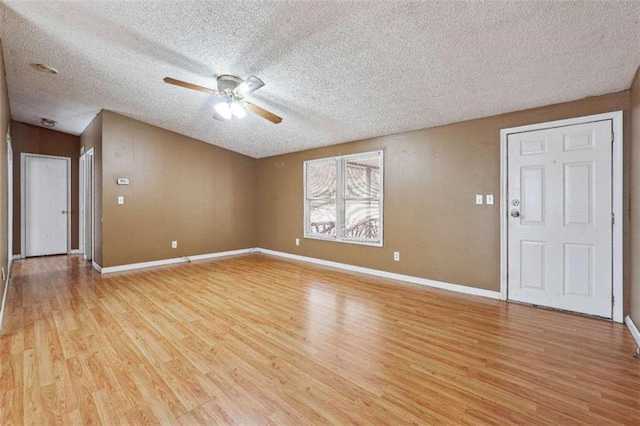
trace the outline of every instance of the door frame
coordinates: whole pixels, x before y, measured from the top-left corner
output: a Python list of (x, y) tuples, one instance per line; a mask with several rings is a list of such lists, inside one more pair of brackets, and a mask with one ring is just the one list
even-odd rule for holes
[(85, 177), (85, 158), (84, 147), (82, 147), (80, 152), (80, 156), (78, 162), (79, 167), (78, 168), (79, 172), (78, 174), (79, 182), (78, 187), (79, 191), (78, 208), (78, 251), (80, 254), (84, 254), (84, 231), (85, 209), (85, 202), (84, 197), (85, 185), (84, 181)]
[(66, 243), (67, 247), (67, 254), (70, 254), (71, 240), (71, 165), (71, 158), (69, 157), (45, 155), (41, 154), (26, 153), (22, 152), (21, 155), (21, 236), (21, 248), (22, 258), (26, 258), (26, 190), (26, 161), (28, 157), (65, 160), (67, 164), (67, 239)]
[(508, 161), (507, 138), (509, 134), (519, 133), (558, 127), (562, 127), (588, 123), (598, 121), (611, 120), (613, 132), (612, 155), (612, 208), (615, 219), (613, 224), (612, 235), (613, 246), (612, 251), (613, 260), (612, 287), (613, 304), (612, 309), (612, 320), (619, 323), (623, 323), (623, 224), (624, 220), (623, 211), (623, 111), (613, 112), (535, 124), (501, 129), (500, 134), (500, 291), (502, 300), (507, 300), (508, 296), (508, 212), (507, 193)]
[[(83, 166), (80, 172), (83, 177), (83, 183), (80, 192), (82, 193), (81, 197), (83, 198), (82, 227), (79, 237), (83, 240), (82, 244), (84, 249), (83, 252), (83, 259), (93, 261), (95, 250), (95, 174), (94, 147), (84, 151), (82, 155), (84, 159)], [(87, 247), (86, 240), (87, 233), (91, 235), (91, 244)], [(89, 226), (86, 220), (87, 213), (91, 219)], [(90, 170), (91, 176), (88, 175)]]
[(8, 196), (7, 201), (7, 220), (8, 224), (7, 235), (8, 236), (7, 243), (8, 267), (7, 276), (10, 276), (13, 260), (13, 219), (14, 221), (13, 212), (13, 192), (14, 188), (13, 175), (13, 155), (12, 140), (10, 135), (8, 132), (6, 137), (7, 149), (7, 192)]

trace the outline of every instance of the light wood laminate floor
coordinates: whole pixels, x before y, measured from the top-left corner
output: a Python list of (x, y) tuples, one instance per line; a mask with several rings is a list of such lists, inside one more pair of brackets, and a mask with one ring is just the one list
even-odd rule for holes
[(627, 329), (620, 324), (353, 274), (257, 254), (102, 276), (77, 256), (30, 259), (15, 262), (0, 342), (0, 424), (144, 424), (267, 424), (290, 425), (315, 424), (640, 424), (640, 360), (633, 358), (634, 343)]

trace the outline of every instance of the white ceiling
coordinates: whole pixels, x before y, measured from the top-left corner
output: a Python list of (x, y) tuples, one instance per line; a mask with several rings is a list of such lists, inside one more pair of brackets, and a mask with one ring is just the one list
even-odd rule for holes
[[(101, 109), (107, 109), (256, 158), (418, 129), (628, 89), (640, 60), (640, 1), (524, 2), (490, 1), (360, 2), (332, 1), (166, 1), (144, 2), (91, 1), (4, 1), (0, 30), (5, 58), (11, 111), (13, 119), (38, 125), (42, 116), (58, 121), (57, 130), (79, 135)], [(166, 84), (161, 80), (167, 76), (215, 88), (215, 76), (229, 73), (244, 78), (254, 73), (267, 84), (249, 100), (284, 118), (277, 126), (251, 113), (243, 120), (224, 122), (213, 120), (211, 96)], [(44, 63), (61, 71), (57, 76), (37, 72), (28, 66), (33, 63)]]

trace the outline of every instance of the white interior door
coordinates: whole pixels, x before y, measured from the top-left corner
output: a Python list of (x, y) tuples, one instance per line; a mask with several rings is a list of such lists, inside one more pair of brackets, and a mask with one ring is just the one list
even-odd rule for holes
[(612, 318), (612, 274), (613, 268), (612, 235), (612, 121), (607, 120), (512, 134), (507, 135), (508, 165), (508, 299), (608, 318)]
[(23, 252), (25, 257), (68, 253), (69, 233), (69, 210), (70, 158), (23, 154), (22, 170), (23, 180)]

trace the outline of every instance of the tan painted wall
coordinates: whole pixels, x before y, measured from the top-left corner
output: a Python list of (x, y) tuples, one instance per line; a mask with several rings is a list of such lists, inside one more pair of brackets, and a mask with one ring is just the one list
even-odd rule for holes
[[(500, 156), (499, 131), (504, 128), (619, 110), (629, 110), (629, 93), (623, 92), (604, 96), (428, 129), (262, 159), (258, 161), (257, 233), (260, 247), (322, 259), (491, 290), (499, 291), (500, 253), (499, 205), (477, 207), (474, 203), (474, 194), (494, 194), (498, 201), (500, 176)], [(303, 161), (312, 159), (378, 149), (385, 150), (384, 225), (384, 248), (303, 239)], [(393, 262), (393, 251), (400, 251), (401, 262)], [(302, 238), (301, 246), (295, 246), (295, 238)]]
[[(103, 219), (102, 266), (106, 267), (185, 256), (255, 247), (254, 217), (255, 211), (255, 178), (256, 160), (239, 154), (108, 111), (103, 111), (102, 131)], [(129, 186), (118, 186), (115, 181), (120, 177), (130, 178)], [(125, 197), (124, 205), (116, 204), (119, 194)], [(171, 249), (171, 240), (178, 240), (178, 249)]]
[(631, 243), (631, 247), (628, 264), (631, 269), (630, 285), (628, 290), (630, 307), (629, 312), (631, 318), (638, 327), (640, 327), (640, 67), (639, 67), (630, 91), (631, 93), (631, 153), (630, 157), (631, 169), (631, 183), (630, 187), (631, 209), (630, 227)]
[(94, 256), (93, 261), (99, 265), (102, 265), (102, 170), (102, 113), (101, 111), (87, 127), (80, 137), (80, 144), (87, 152), (90, 148), (94, 148), (94, 200), (94, 252)]
[(79, 163), (80, 137), (20, 122), (11, 121), (13, 148), (13, 213), (14, 223), (13, 230), (13, 254), (21, 254), (21, 153), (28, 153), (67, 157), (71, 158), (71, 249), (78, 249), (79, 219), (79, 197), (78, 193), (79, 173), (78, 169)]
[[(8, 218), (6, 213), (8, 210), (7, 159), (6, 136), (10, 128), (10, 112), (5, 72), (4, 61), (1, 45), (0, 46), (0, 141), (3, 141), (0, 145), (0, 266), (8, 271), (9, 260), (8, 247)], [(5, 280), (0, 280), (0, 307), (2, 302), (5, 289)]]

